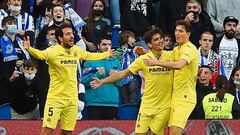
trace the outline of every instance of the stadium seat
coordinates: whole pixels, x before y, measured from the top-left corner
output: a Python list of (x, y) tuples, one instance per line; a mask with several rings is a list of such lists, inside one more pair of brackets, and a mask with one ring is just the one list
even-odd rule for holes
[(125, 103), (127, 104), (123, 104), (119, 106), (118, 111), (118, 116), (120, 120), (136, 120), (138, 113), (139, 106), (137, 104), (129, 103)]
[(11, 110), (10, 103), (6, 103), (0, 106), (0, 120), (7, 120), (11, 119)]

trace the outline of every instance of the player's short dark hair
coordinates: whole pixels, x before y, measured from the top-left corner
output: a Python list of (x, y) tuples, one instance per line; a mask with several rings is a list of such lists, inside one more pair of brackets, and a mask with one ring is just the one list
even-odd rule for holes
[(59, 44), (61, 44), (61, 40), (60, 42), (59, 37), (63, 37), (63, 29), (66, 28), (71, 28), (72, 29), (71, 25), (66, 23), (63, 23), (61, 27), (60, 25), (60, 27), (56, 29), (55, 34), (55, 36)]
[(102, 35), (98, 40), (97, 44), (99, 44), (103, 41), (101, 40), (111, 40), (112, 42), (112, 39), (110, 35)]
[(186, 32), (190, 32), (191, 34), (192, 30), (192, 27), (190, 22), (183, 20), (177, 20), (176, 22), (176, 26), (180, 26), (178, 25), (183, 26), (184, 26), (184, 27), (186, 31)]
[(144, 37), (144, 39), (146, 43), (150, 43), (154, 35), (159, 34), (160, 34), (160, 35), (163, 39), (164, 35), (160, 29), (158, 28), (154, 28), (156, 29), (147, 30), (149, 31), (145, 32)]

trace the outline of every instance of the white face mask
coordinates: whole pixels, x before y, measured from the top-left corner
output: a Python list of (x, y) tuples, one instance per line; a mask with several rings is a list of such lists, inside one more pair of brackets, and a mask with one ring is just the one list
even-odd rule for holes
[(13, 11), (17, 11), (17, 12), (21, 10), (21, 6), (10, 5), (9, 9)]
[(240, 85), (240, 81), (238, 80), (234, 80), (234, 84), (236, 85)]
[(31, 80), (35, 77), (35, 73), (30, 74), (26, 73), (24, 73), (24, 75), (27, 80)]

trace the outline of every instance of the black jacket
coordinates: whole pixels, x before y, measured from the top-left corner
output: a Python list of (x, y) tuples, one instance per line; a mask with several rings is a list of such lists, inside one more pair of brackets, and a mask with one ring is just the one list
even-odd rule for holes
[(12, 108), (17, 112), (21, 114), (24, 114), (31, 111), (35, 109), (38, 103), (38, 98), (40, 94), (41, 90), (40, 80), (39, 80), (37, 76), (32, 80), (30, 85), (27, 85), (24, 75), (20, 75), (20, 77), (16, 78), (16, 80), (9, 82), (10, 96), (10, 103)]

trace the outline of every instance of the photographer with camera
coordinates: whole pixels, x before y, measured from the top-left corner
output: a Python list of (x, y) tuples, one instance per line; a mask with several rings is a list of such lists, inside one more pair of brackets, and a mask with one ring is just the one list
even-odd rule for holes
[(186, 21), (191, 22), (192, 28), (192, 33), (190, 37), (190, 41), (198, 48), (200, 46), (199, 41), (199, 39), (201, 35), (204, 31), (209, 31), (214, 34), (214, 38), (215, 37), (213, 24), (212, 23), (209, 16), (206, 12), (202, 10), (201, 5), (198, 0), (189, 0), (186, 5), (186, 13), (183, 19)]

